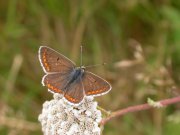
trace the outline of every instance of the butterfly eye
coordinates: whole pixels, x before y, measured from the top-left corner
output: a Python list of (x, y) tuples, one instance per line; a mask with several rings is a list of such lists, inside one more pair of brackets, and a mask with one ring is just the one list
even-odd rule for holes
[(58, 56), (57, 61), (59, 61), (59, 57)]

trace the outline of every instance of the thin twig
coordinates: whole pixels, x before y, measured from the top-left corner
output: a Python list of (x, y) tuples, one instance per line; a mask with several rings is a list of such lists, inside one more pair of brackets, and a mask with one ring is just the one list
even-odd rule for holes
[[(117, 111), (113, 112), (107, 117), (103, 119), (102, 118), (101, 125), (107, 124), (106, 123), (112, 119), (112, 118), (119, 117), (126, 114), (131, 112), (135, 112), (149, 109), (154, 108), (153, 106), (147, 103), (145, 104), (144, 104), (133, 106), (128, 107), (124, 109), (121, 109)], [(174, 104), (180, 102), (180, 96), (176, 97), (163, 100), (157, 101), (159, 103), (163, 106), (167, 106), (171, 104)]]
[(112, 113), (111, 112), (106, 110), (103, 108), (99, 106), (97, 106), (97, 109), (101, 111), (102, 113), (103, 111), (103, 115), (104, 113), (107, 117), (108, 116)]

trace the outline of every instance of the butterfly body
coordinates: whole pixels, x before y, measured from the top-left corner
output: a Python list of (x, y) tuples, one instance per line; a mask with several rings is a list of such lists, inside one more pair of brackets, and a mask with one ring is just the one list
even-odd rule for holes
[(65, 99), (69, 102), (73, 104), (78, 104), (83, 100), (84, 96), (98, 96), (106, 93), (110, 91), (111, 90), (111, 86), (108, 82), (96, 75), (90, 72), (86, 71), (84, 66), (78, 67), (76, 67), (74, 63), (69, 59), (63, 55), (50, 48), (45, 46), (41, 46), (39, 49), (39, 59), (44, 71), (46, 74), (43, 78), (41, 83), (45, 86), (52, 92), (63, 94)]
[(78, 68), (74, 69), (75, 70), (71, 73), (72, 75), (72, 76), (69, 83), (73, 83), (75, 81), (81, 81), (79, 80), (83, 77), (84, 71), (85, 70), (81, 68)]
[(68, 75), (70, 75), (68, 79), (69, 80), (65, 87), (63, 89), (64, 92), (67, 91), (69, 86), (73, 85), (73, 83), (81, 83), (81, 80), (84, 74), (84, 70), (85, 71), (83, 68), (79, 67), (77, 68), (76, 68)]

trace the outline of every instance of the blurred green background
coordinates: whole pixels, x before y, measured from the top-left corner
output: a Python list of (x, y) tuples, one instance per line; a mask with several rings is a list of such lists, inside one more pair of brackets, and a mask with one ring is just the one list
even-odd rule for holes
[[(179, 95), (180, 71), (180, 1), (176, 0), (78, 0), (0, 0), (0, 135), (38, 135), (42, 134), (40, 124), (37, 120), (38, 116), (41, 112), (43, 102), (52, 99), (52, 94), (48, 93), (47, 89), (41, 85), (41, 79), (44, 74), (40, 65), (38, 58), (38, 49), (40, 45), (46, 45), (55, 49), (70, 58), (78, 64), (80, 63), (80, 46), (83, 45), (83, 59), (84, 65), (91, 65), (106, 62), (106, 66), (98, 66), (89, 70), (101, 76), (110, 82), (113, 88), (109, 94), (96, 98), (100, 106), (107, 110), (114, 111), (121, 108), (146, 102), (148, 97), (157, 100), (173, 97)], [(126, 115), (120, 118), (113, 119), (105, 125), (103, 135), (180, 135), (180, 104), (175, 104), (166, 108), (160, 109), (153, 109)]]

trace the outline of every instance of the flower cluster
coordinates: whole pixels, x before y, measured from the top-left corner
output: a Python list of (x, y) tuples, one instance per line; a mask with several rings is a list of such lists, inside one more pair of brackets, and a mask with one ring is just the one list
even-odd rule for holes
[(93, 97), (85, 97), (81, 104), (80, 104), (76, 106), (69, 104), (64, 100), (62, 95), (56, 93), (55, 92), (54, 97), (55, 98), (50, 101), (46, 101), (43, 105), (43, 107), (42, 114), (40, 114), (38, 119), (41, 123), (42, 127), (42, 131), (43, 131), (45, 135), (100, 135), (100, 129), (98, 125), (98, 124), (101, 120), (101, 112), (95, 108), (97, 108), (97, 102), (93, 102)]

